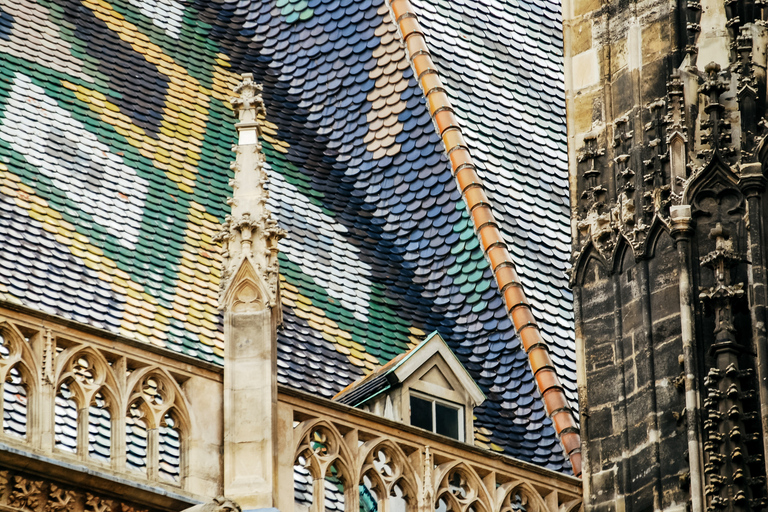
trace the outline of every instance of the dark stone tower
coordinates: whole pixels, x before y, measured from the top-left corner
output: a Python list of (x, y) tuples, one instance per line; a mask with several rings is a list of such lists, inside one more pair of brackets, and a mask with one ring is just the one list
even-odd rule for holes
[(704, 512), (756, 511), (766, 509), (766, 445), (768, 429), (768, 341), (766, 337), (766, 245), (768, 241), (765, 166), (768, 155), (766, 136), (766, 9), (760, 0), (617, 1), (573, 0), (564, 4), (564, 20), (573, 238), (573, 284), (583, 439), (585, 502), (587, 510), (643, 511), (670, 509)]

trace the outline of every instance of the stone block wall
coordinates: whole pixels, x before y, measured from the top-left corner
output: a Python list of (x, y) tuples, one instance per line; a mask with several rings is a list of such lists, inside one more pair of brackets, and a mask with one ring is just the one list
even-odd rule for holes
[(643, 2), (576, 0), (563, 4), (573, 245), (573, 271), (585, 470), (585, 508), (638, 511), (689, 508), (694, 512), (729, 510), (759, 510), (765, 506), (765, 436), (768, 414), (759, 414), (768, 397), (768, 355), (765, 336), (765, 280), (763, 247), (765, 243), (765, 106), (766, 26), (762, 5), (750, 0), (733, 1)]

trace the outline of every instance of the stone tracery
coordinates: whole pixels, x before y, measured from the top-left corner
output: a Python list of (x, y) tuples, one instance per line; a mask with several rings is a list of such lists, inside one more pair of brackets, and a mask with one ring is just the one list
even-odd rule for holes
[[(294, 421), (294, 454), (295, 510), (317, 512), (327, 510), (326, 500), (331, 500), (336, 508), (349, 511), (364, 510), (371, 512), (566, 512), (578, 507), (581, 500), (561, 501), (556, 491), (549, 493), (547, 500), (535, 486), (504, 474), (477, 468), (461, 460), (461, 455), (452, 456), (442, 450), (434, 457), (434, 448), (415, 445), (392, 436), (361, 428), (349, 423), (327, 418), (320, 414), (309, 418), (303, 413), (299, 416), (303, 421)], [(343, 481), (343, 490), (330, 490), (324, 480), (330, 475)], [(312, 491), (308, 493), (306, 485), (312, 484)], [(348, 485), (358, 481), (358, 486)]]
[[(161, 478), (179, 485), (184, 473), (184, 438), (189, 429), (188, 410), (178, 382), (163, 370), (143, 363), (129, 363), (135, 367), (127, 372), (127, 360), (89, 345), (68, 339), (53, 339), (49, 332), (25, 336), (11, 323), (3, 321), (0, 325), (0, 375), (4, 389), (4, 411), (3, 432), (6, 437), (20, 439), (28, 443), (49, 443), (60, 451), (82, 460), (114, 467), (135, 446), (144, 456), (127, 457), (128, 467), (141, 469), (149, 480)], [(43, 359), (50, 355), (48, 377), (35, 370), (44, 367), (33, 348), (38, 341), (46, 343)], [(46, 416), (46, 410), (51, 410), (51, 417)], [(35, 405), (39, 399), (41, 407)]]

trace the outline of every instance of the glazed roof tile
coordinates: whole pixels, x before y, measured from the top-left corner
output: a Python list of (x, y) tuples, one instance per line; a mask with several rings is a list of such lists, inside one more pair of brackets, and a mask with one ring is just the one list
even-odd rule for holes
[[(263, 145), (268, 165), (271, 208), (289, 237), (281, 242), (280, 260), (284, 324), (278, 335), (278, 382), (327, 397), (417, 344), (427, 332), (438, 330), (489, 398), (476, 412), (477, 444), (559, 470), (569, 470), (530, 369), (451, 172), (451, 166), (386, 5), (382, 1), (322, 0), (263, 2), (164, 2), (149, 0), (22, 0), (0, 7), (0, 209), (7, 221), (0, 226), (0, 297), (213, 362), (222, 362), (223, 340), (217, 306), (220, 248), (210, 240), (227, 213), (234, 117), (227, 100), (241, 72), (252, 72), (263, 85), (266, 108)], [(424, 33), (508, 242), (569, 399), (577, 406), (569, 290), (563, 272), (568, 253), (568, 204), (559, 7), (555, 2), (496, 2), (492, 4), (413, 0)]]

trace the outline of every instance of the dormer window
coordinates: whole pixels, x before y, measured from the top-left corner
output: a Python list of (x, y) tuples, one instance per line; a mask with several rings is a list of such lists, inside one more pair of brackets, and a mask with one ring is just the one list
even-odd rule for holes
[(464, 442), (472, 443), (473, 419), (473, 408), (483, 402), (485, 397), (475, 382), (439, 334), (435, 331), (414, 349), (400, 355), (369, 375), (345, 388), (334, 399), (342, 403), (367, 410), (384, 417), (411, 425)]
[(447, 402), (423, 395), (411, 393), (410, 398), (410, 424), (454, 439), (461, 440), (464, 438), (462, 425), (463, 421), (462, 414), (464, 406)]

